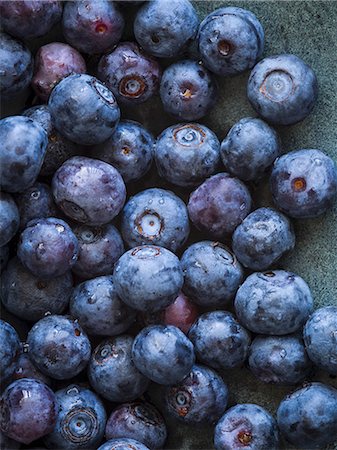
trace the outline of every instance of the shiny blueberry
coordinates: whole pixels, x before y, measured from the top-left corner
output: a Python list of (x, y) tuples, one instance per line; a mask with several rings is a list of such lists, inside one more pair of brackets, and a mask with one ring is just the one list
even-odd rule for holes
[(306, 282), (296, 274), (282, 270), (276, 270), (267, 272), (255, 272), (246, 279), (237, 292), (234, 304), (237, 317), (240, 322), (246, 327), (255, 333), (273, 335), (285, 335), (296, 331), (303, 326), (306, 321), (313, 310), (313, 299), (309, 288)]
[(112, 439), (108, 441), (99, 447), (97, 450), (150, 450), (150, 449), (140, 442), (133, 439), (127, 438), (115, 438), (117, 439)]
[(1, 344), (0, 351), (0, 356), (1, 370), (0, 375), (1, 383), (10, 380), (15, 371), (16, 365), (16, 360), (20, 352), (20, 342), (19, 337), (15, 329), (8, 323), (0, 319), (0, 340)]
[(16, 204), (11, 195), (4, 192), (0, 192), (0, 247), (6, 245), (15, 235), (19, 228), (20, 216), (18, 208)]
[(320, 150), (312, 149), (305, 149), (290, 152), (277, 159), (274, 164), (270, 180), (272, 193), (274, 201), (277, 207), (288, 215), (295, 218), (309, 218), (316, 217), (324, 213), (333, 205), (337, 195), (337, 167), (333, 160), (327, 155)]

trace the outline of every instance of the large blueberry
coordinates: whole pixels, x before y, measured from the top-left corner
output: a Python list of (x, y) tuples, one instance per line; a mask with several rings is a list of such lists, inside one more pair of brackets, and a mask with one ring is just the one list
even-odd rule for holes
[(224, 412), (227, 406), (228, 398), (228, 390), (227, 386), (219, 375), (213, 370), (205, 366), (199, 365), (194, 365), (187, 377), (183, 379), (180, 383), (165, 389), (165, 402), (168, 412), (174, 417), (182, 422), (195, 424), (203, 422), (207, 422), (211, 423), (218, 419)]
[(16, 204), (11, 195), (4, 192), (0, 192), (0, 247), (6, 245), (14, 236), (18, 230), (20, 221), (20, 216), (19, 211)]
[(55, 426), (53, 431), (44, 438), (45, 445), (50, 449), (61, 449), (74, 450), (83, 448), (88, 449), (97, 448), (103, 439), (106, 421), (106, 414), (104, 406), (99, 397), (89, 389), (75, 385), (70, 385), (65, 388), (57, 391), (55, 396), (57, 407), (57, 417)]
[(85, 367), (89, 361), (91, 350), (90, 342), (88, 338), (77, 321), (68, 316), (54, 315), (49, 315), (38, 321), (31, 329), (28, 335), (29, 355), (35, 365), (44, 373), (58, 380), (68, 379), (73, 377), (80, 373)]
[(271, 190), (274, 202), (278, 208), (290, 216), (296, 218), (309, 218), (316, 217), (326, 212), (333, 204), (337, 195), (337, 168), (335, 162), (327, 155), (320, 150), (312, 149), (305, 149), (290, 152), (277, 159), (274, 164), (270, 180)]
[(236, 313), (239, 320), (243, 325), (255, 333), (273, 335), (285, 335), (296, 331), (303, 326), (306, 321), (313, 310), (313, 299), (309, 288), (307, 284), (302, 278), (295, 274), (284, 270), (276, 270), (267, 272), (255, 272), (246, 279), (237, 292), (234, 304)]
[(143, 191), (130, 198), (123, 210), (122, 214), (121, 231), (125, 242), (132, 248), (138, 245), (150, 244), (162, 246), (176, 253), (186, 241), (190, 231), (188, 214), (185, 203), (171, 191), (157, 188), (152, 188)]
[(223, 311), (213, 311), (201, 315), (190, 329), (188, 336), (194, 345), (197, 359), (201, 362), (215, 369), (227, 369), (242, 366), (248, 355), (248, 351), (251, 340), (249, 332), (242, 326), (237, 321), (231, 312)]
[(214, 440), (214, 445), (216, 450), (240, 450), (244, 448), (251, 450), (278, 450), (280, 445), (278, 428), (275, 420), (265, 409), (258, 405), (254, 404), (238, 404), (228, 410), (221, 418), (215, 427)]
[(113, 135), (106, 141), (102, 144), (93, 147), (91, 151), (92, 157), (102, 160), (114, 166), (120, 173), (126, 183), (137, 180), (144, 176), (150, 168), (152, 162), (153, 154), (154, 138), (151, 133), (147, 130), (138, 122), (127, 120), (122, 120), (119, 123)]
[(60, 219), (48, 217), (50, 218), (35, 219), (29, 222), (27, 226), (20, 236), (20, 240), (18, 246), (17, 254), (22, 264), (33, 273), (37, 277), (49, 279), (60, 276), (69, 271), (76, 261), (78, 253), (78, 240), (67, 223)]
[(190, 196), (188, 204), (188, 208), (189, 216), (196, 228), (203, 232), (207, 232), (209, 236), (218, 239), (223, 238), (231, 234), (249, 213), (251, 209), (252, 202), (249, 190), (243, 182), (227, 173), (219, 173), (209, 178), (196, 189)]
[(150, 449), (140, 442), (135, 440), (136, 439), (124, 438), (115, 438), (117, 439), (112, 439), (106, 442), (100, 446), (97, 450), (147, 450), (151, 450)]
[(196, 303), (203, 306), (213, 306), (222, 307), (227, 306), (232, 299), (243, 280), (244, 275), (243, 270), (240, 264), (233, 253), (229, 249), (219, 242), (207, 241), (202, 241), (193, 244), (186, 249), (181, 259), (181, 264), (184, 274), (184, 282), (183, 291)]
[(40, 171), (46, 151), (48, 140), (45, 130), (36, 122), (28, 117), (18, 116), (12, 116), (0, 120), (0, 138), (1, 142), (0, 159), (0, 180), (2, 189), (9, 192), (19, 192), (23, 191), (32, 185), (35, 181)]
[(304, 329), (304, 340), (307, 352), (310, 358), (314, 363), (317, 366), (333, 375), (337, 375), (337, 306), (329, 306), (327, 307), (319, 308), (312, 314), (306, 323)]
[(166, 385), (171, 385), (179, 382), (188, 375), (194, 363), (195, 356), (192, 342), (186, 337), (184, 333), (175, 326), (167, 325), (153, 325), (142, 329), (135, 339), (132, 348), (132, 357), (135, 365), (141, 372), (151, 380), (159, 384)]
[(280, 403), (277, 413), (277, 420), (279, 428), (286, 440), (297, 447), (307, 450), (310, 449), (321, 449), (327, 445), (335, 442), (337, 437), (337, 390), (331, 386), (316, 382), (307, 385), (286, 396)]
[(169, 127), (162, 132), (157, 139), (155, 147), (155, 160), (159, 175), (173, 184), (180, 186), (189, 187), (198, 185), (215, 172), (219, 164), (220, 160), (219, 148), (220, 144), (218, 138), (210, 129), (203, 125), (194, 123), (178, 124)]
[(252, 70), (248, 81), (247, 90), (248, 99), (253, 107), (260, 116), (269, 122), (277, 124), (286, 125), (297, 123), (307, 117), (312, 110), (316, 102), (318, 93), (318, 85), (316, 76), (312, 69), (300, 58), (295, 55), (289, 54), (281, 54), (267, 57), (258, 63)]
[(120, 438), (131, 438), (143, 443), (153, 450), (158, 449), (162, 449), (165, 443), (167, 436), (167, 431), (164, 419), (158, 410), (152, 404), (144, 402), (136, 401), (136, 402), (123, 404), (113, 410), (107, 421), (105, 435), (107, 439)]
[(1, 344), (0, 351), (0, 356), (1, 370), (0, 375), (1, 383), (8, 381), (15, 372), (16, 364), (16, 360), (20, 352), (20, 342), (19, 337), (15, 329), (8, 323), (0, 319), (0, 340)]
[(265, 208), (263, 207), (255, 210), (247, 216), (234, 232), (232, 238), (233, 251), (240, 262), (246, 267), (253, 270), (265, 270), (274, 265), (280, 258), (294, 249), (295, 243), (295, 235), (293, 227), (290, 221), (286, 216), (271, 208)]
[(160, 95), (163, 106), (166, 112), (181, 120), (192, 121), (197, 120), (206, 115), (216, 102), (217, 98), (217, 85), (214, 77), (204, 66), (193, 60), (182, 60), (173, 64), (166, 68), (163, 74), (160, 86)]
[(258, 180), (265, 175), (268, 169), (279, 155), (281, 150), (280, 140), (275, 130), (266, 123), (260, 119), (247, 117), (240, 120), (230, 129), (226, 137), (221, 143), (220, 152), (223, 163), (228, 172), (244, 181)]
[(88, 225), (102, 225), (111, 221), (119, 213), (123, 206), (126, 198), (126, 189), (122, 178), (118, 171), (111, 165), (102, 161), (81, 156), (69, 158), (55, 173), (52, 182), (52, 189), (54, 197), (56, 203), (67, 216), (76, 221)]
[(196, 35), (199, 21), (195, 10), (191, 3), (187, 0), (155, 0), (150, 2), (146, 2), (138, 11), (134, 23), (134, 33), (137, 41), (146, 51), (155, 56), (160, 57), (172, 57), (177, 56)]
[(103, 397), (114, 402), (118, 402), (133, 401), (142, 395), (148, 388), (149, 381), (136, 367), (131, 354), (132, 350), (133, 338), (127, 335), (121, 335), (116, 337), (112, 337), (101, 342), (94, 350), (91, 357), (88, 368), (88, 375), (90, 383), (94, 390)]
[[(103, 142), (112, 135), (120, 119), (120, 111), (115, 98), (111, 91), (95, 77), (84, 74), (75, 74), (67, 77), (60, 81), (52, 91), (50, 95), (48, 104), (55, 128), (63, 135), (70, 140), (78, 144), (85, 145), (90, 145)], [(70, 2), (75, 4), (78, 2)]]
[(235, 75), (252, 68), (263, 53), (264, 45), (264, 32), (261, 24), (255, 15), (250, 11), (236, 7), (223, 7), (212, 12), (201, 22), (198, 33), (198, 45), (201, 58), (208, 69), (217, 74), (224, 76)]
[(1, 300), (6, 309), (21, 319), (31, 321), (36, 321), (44, 317), (46, 313), (56, 314), (60, 314), (64, 312), (68, 305), (73, 286), (73, 280), (70, 270), (59, 276), (53, 277), (47, 280), (38, 277), (25, 268), (17, 258), (13, 258), (9, 263), (2, 275), (1, 292)]
[(148, 245), (144, 245), (132, 249), (122, 255), (116, 264), (114, 270), (114, 282), (117, 293), (124, 302), (131, 307), (137, 310), (151, 312), (157, 311), (164, 308), (174, 302), (182, 287), (183, 283), (183, 274), (179, 260), (172, 252), (162, 247)]

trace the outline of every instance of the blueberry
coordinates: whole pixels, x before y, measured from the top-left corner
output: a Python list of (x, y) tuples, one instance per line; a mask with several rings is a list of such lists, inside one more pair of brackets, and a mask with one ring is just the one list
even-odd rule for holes
[(55, 395), (57, 406), (57, 418), (55, 428), (49, 435), (44, 438), (44, 442), (48, 449), (62, 449), (73, 450), (81, 448), (96, 448), (101, 442), (103, 438), (106, 421), (106, 413), (102, 402), (97, 395), (90, 390), (86, 388), (75, 385), (70, 385), (65, 388), (57, 391)]
[(171, 191), (156, 188), (152, 188), (140, 192), (129, 199), (124, 208), (122, 213), (121, 230), (124, 240), (131, 248), (138, 245), (149, 244), (162, 246), (174, 252), (176, 252), (186, 242), (190, 230), (187, 209), (185, 203)]
[(306, 450), (315, 448), (320, 449), (336, 441), (337, 433), (337, 390), (331, 386), (316, 382), (307, 385), (286, 396), (280, 403), (277, 413), (277, 421), (281, 432), (287, 441), (298, 447)]
[(46, 132), (39, 124), (30, 118), (19, 116), (12, 116), (0, 120), (0, 138), (2, 143), (0, 153), (0, 172), (1, 188), (9, 192), (22, 192), (34, 183), (40, 171), (41, 167), (46, 151), (48, 141)]
[(21, 443), (28, 444), (51, 432), (55, 426), (56, 420), (56, 407), (55, 396), (52, 390), (46, 385), (40, 381), (28, 378), (24, 378), (13, 382), (6, 388), (2, 395), (0, 403), (0, 415), (1, 419), (0, 423), (1, 429), (5, 435)]
[(19, 449), (21, 446), (22, 445), (18, 442), (9, 438), (3, 434), (3, 433), (0, 429), (0, 449), (3, 450), (10, 450)]
[(219, 242), (206, 241), (202, 241), (193, 244), (186, 249), (181, 259), (181, 264), (184, 274), (184, 283), (183, 290), (196, 304), (204, 306), (223, 307), (227, 306), (232, 299), (243, 280), (244, 275), (242, 267), (234, 255), (229, 249)]
[(228, 172), (244, 181), (256, 181), (263, 177), (276, 158), (279, 156), (281, 149), (280, 141), (276, 131), (261, 119), (248, 117), (240, 120), (230, 129), (226, 137), (221, 143), (220, 152), (223, 163)]
[(19, 380), (19, 379), (28, 378), (38, 380), (51, 387), (52, 382), (50, 378), (42, 373), (33, 363), (30, 358), (28, 350), (28, 345), (22, 342), (21, 347), (21, 351), (16, 361), (15, 371), (12, 377), (12, 381)]
[(137, 12), (134, 23), (134, 33), (137, 41), (147, 52), (155, 56), (164, 58), (177, 56), (181, 53), (189, 42), (195, 37), (199, 23), (197, 14), (191, 3), (187, 0), (154, 0), (146, 3)]
[(111, 414), (107, 421), (105, 434), (107, 439), (120, 438), (129, 438), (134, 439), (142, 443), (152, 449), (162, 449), (165, 443), (167, 436), (167, 431), (165, 422), (161, 414), (154, 406), (149, 403), (141, 402), (136, 402), (123, 404), (117, 407)]
[(88, 333), (94, 335), (103, 335), (112, 336), (120, 334), (126, 331), (135, 320), (136, 313), (119, 299), (111, 276), (103, 276), (83, 282), (77, 285), (72, 294), (70, 301), (70, 312), (73, 317), (77, 318), (84, 330)]
[(282, 270), (275, 270), (263, 273), (257, 272), (252, 274), (246, 279), (237, 292), (234, 304), (237, 317), (240, 322), (246, 327), (255, 333), (273, 335), (285, 335), (296, 331), (303, 326), (306, 321), (313, 310), (313, 299), (309, 288), (305, 281), (296, 274)]
[(250, 348), (249, 357), (249, 368), (258, 379), (265, 383), (271, 383), (285, 385), (294, 385), (302, 382), (311, 375), (312, 369), (312, 364), (307, 354), (302, 340), (300, 336), (293, 334), (294, 335), (276, 336), (257, 336), (253, 341)]
[(166, 68), (163, 74), (160, 86), (160, 96), (165, 111), (180, 120), (192, 121), (197, 120), (206, 115), (216, 102), (217, 98), (217, 84), (211, 73), (201, 64), (196, 61), (190, 60), (183, 60), (175, 63)]
[(84, 369), (88, 362), (90, 357), (91, 349), (90, 343), (88, 338), (77, 321), (67, 316), (55, 315), (49, 315), (38, 321), (31, 329), (28, 335), (29, 355), (33, 362), (41, 372), (54, 378), (60, 380), (71, 378), (77, 375)]
[(151, 380), (159, 384), (166, 385), (174, 384), (179, 382), (188, 375), (194, 363), (195, 358), (193, 346), (191, 342), (180, 329), (174, 326), (168, 325), (153, 325), (142, 329), (135, 339), (132, 348), (132, 357), (135, 365), (143, 374)]
[(79, 252), (77, 260), (72, 268), (73, 272), (83, 279), (87, 279), (112, 274), (115, 263), (124, 252), (124, 245), (119, 231), (110, 223), (97, 227), (91, 227), (84, 225), (77, 225), (73, 226), (73, 231), (78, 239), (79, 243)]
[(52, 189), (55, 201), (57, 205), (67, 216), (76, 221), (91, 226), (102, 225), (111, 221), (120, 211), (124, 204), (126, 196), (126, 189), (122, 178), (118, 171), (111, 165), (102, 161), (81, 156), (69, 158), (55, 173), (52, 182)]
[(151, 133), (147, 130), (138, 122), (127, 120), (121, 120), (117, 126), (116, 130), (112, 136), (102, 144), (92, 147), (92, 154), (93, 157), (104, 161), (114, 166), (120, 173), (126, 183), (137, 180), (144, 176), (150, 168), (152, 162), (153, 154), (154, 138)]
[(208, 235), (217, 239), (223, 238), (231, 234), (249, 213), (251, 209), (252, 200), (248, 189), (243, 182), (227, 173), (219, 173), (209, 178), (191, 193), (188, 204), (188, 211), (191, 221), (198, 230), (208, 233)]
[(127, 438), (118, 438), (116, 439), (112, 439), (108, 441), (99, 447), (97, 450), (147, 450), (151, 450), (150, 449), (140, 442), (133, 439)]
[(312, 69), (300, 58), (295, 55), (289, 54), (282, 54), (268, 57), (259, 62), (253, 69), (248, 80), (247, 91), (248, 98), (251, 104), (258, 114), (267, 121), (275, 124), (288, 125), (296, 123), (302, 120), (310, 114), (316, 102), (318, 93), (318, 85), (316, 76)]
[(50, 218), (35, 219), (29, 222), (20, 237), (17, 253), (21, 263), (37, 277), (49, 279), (63, 275), (73, 266), (77, 258), (78, 252), (78, 240), (67, 223), (60, 219), (48, 217)]
[(35, 57), (35, 66), (34, 75), (32, 81), (32, 86), (37, 96), (43, 101), (47, 101), (52, 90), (57, 83), (67, 76), (78, 73), (86, 73), (86, 65), (85, 61), (79, 52), (67, 44), (57, 42), (53, 42), (40, 47)]
[(312, 314), (306, 323), (304, 329), (304, 341), (309, 357), (314, 363), (317, 366), (333, 375), (337, 375), (337, 348), (336, 344), (337, 330), (337, 306), (329, 306), (327, 307), (319, 308)]
[(1, 384), (7, 381), (11, 378), (15, 371), (16, 364), (16, 360), (19, 354), (20, 350), (20, 342), (19, 337), (15, 329), (8, 323), (0, 319), (0, 340), (1, 344), (0, 351), (1, 371), (0, 374)]
[(106, 0), (94, 1), (96, 0), (81, 0), (74, 2), (68, 2), (65, 4), (62, 21), (63, 33), (66, 41), (81, 52), (90, 54), (103, 53), (110, 50), (120, 40), (124, 27), (124, 18), (113, 2)]
[(172, 325), (178, 328), (186, 334), (187, 334), (189, 330), (195, 321), (199, 314), (199, 310), (197, 306), (185, 295), (181, 292), (172, 304), (165, 308), (163, 316), (163, 323), (167, 325)]
[(194, 365), (191, 370), (188, 376), (182, 380), (179, 384), (165, 388), (165, 403), (169, 414), (183, 422), (195, 424), (203, 422), (207, 422), (211, 423), (219, 419), (226, 409), (228, 400), (228, 390), (227, 386), (219, 375), (213, 370), (205, 366), (199, 365)]
[(316, 217), (326, 212), (333, 204), (337, 195), (337, 169), (336, 165), (332, 159), (320, 150), (312, 149), (305, 149), (290, 152), (277, 159), (274, 164), (270, 180), (271, 190), (274, 202), (276, 206), (288, 215), (295, 218), (311, 218)]
[(103, 341), (97, 346), (93, 352), (89, 363), (88, 372), (89, 381), (94, 390), (103, 397), (114, 402), (118, 402), (133, 401), (143, 394), (148, 389), (149, 381), (136, 367), (131, 354), (133, 341), (133, 337), (126, 335), (121, 335), (116, 337), (111, 337)]
[(282, 257), (293, 250), (295, 245), (295, 235), (293, 227), (290, 221), (286, 216), (271, 208), (265, 208), (264, 207), (255, 210), (246, 217), (241, 224), (237, 227), (232, 236), (233, 250), (239, 261), (246, 267), (253, 270), (265, 270), (272, 266)]
[(115, 96), (118, 102), (128, 105), (137, 105), (144, 102), (158, 92), (162, 71), (158, 62), (152, 57), (148, 55), (134, 42), (122, 42), (110, 53), (103, 55), (98, 64), (97, 73), (99, 79), (103, 81)]
[(225, 450), (230, 448), (232, 450), (240, 450), (244, 448), (251, 450), (279, 450), (279, 435), (275, 419), (264, 409), (258, 405), (252, 404), (238, 404), (228, 410), (220, 419), (215, 428), (214, 439), (214, 445), (216, 450)]
[(2, 274), (1, 294), (2, 302), (6, 309), (21, 319), (29, 321), (36, 321), (44, 317), (45, 313), (58, 314), (62, 314), (68, 305), (73, 286), (72, 276), (70, 271), (47, 280), (38, 277), (25, 268), (17, 258), (13, 258), (8, 264), (7, 268)]
[(190, 329), (188, 336), (194, 345), (197, 359), (201, 362), (215, 369), (228, 369), (242, 366), (248, 355), (248, 351), (251, 340), (249, 332), (242, 326), (237, 321), (232, 313), (225, 311), (212, 311), (201, 315)]
[(8, 262), (9, 256), (9, 246), (7, 245), (5, 245), (0, 247), (0, 274), (6, 267)]
[(18, 230), (20, 221), (20, 216), (19, 211), (16, 204), (11, 195), (4, 192), (0, 192), (0, 247), (2, 247), (8, 243), (15, 235)]
[(132, 249), (122, 255), (116, 264), (114, 270), (114, 282), (118, 296), (128, 305), (133, 308), (140, 311), (154, 312), (164, 308), (173, 303), (182, 288), (183, 282), (183, 273), (178, 258), (170, 251), (162, 247), (148, 245), (144, 245)]
[(236, 7), (225, 7), (216, 10), (211, 13), (201, 22), (198, 33), (198, 45), (201, 58), (205, 65), (210, 70), (218, 75), (227, 76), (238, 74), (252, 68), (263, 53), (264, 45), (264, 32), (261, 24), (254, 14), (250, 11)]
[[(0, 92), (3, 99), (8, 99), (23, 92), (30, 84), (33, 74), (33, 59), (30, 50), (21, 42), (13, 38), (5, 33), (1, 32), (0, 35)], [(0, 8), (7, 4), (10, 5), (15, 3), (5, 2), (0, 2)]]
[(155, 159), (158, 172), (161, 177), (176, 185), (186, 187), (190, 187), (198, 185), (215, 172), (220, 162), (220, 156), (219, 152), (220, 144), (218, 138), (210, 129), (203, 125), (194, 123), (185, 124), (184, 123), (171, 126), (164, 130), (157, 139), (155, 147)]
[[(111, 91), (95, 77), (84, 74), (75, 74), (67, 77), (60, 81), (51, 92), (48, 104), (55, 128), (64, 136), (75, 143), (83, 145), (90, 145), (103, 142), (109, 138), (115, 130), (120, 118), (120, 111), (115, 98)], [(70, 4), (78, 5), (78, 2), (71, 2)]]

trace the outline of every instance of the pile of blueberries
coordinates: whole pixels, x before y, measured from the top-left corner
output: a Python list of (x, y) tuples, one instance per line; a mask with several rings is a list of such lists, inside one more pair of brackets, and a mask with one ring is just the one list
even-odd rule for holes
[[(299, 275), (279, 268), (279, 259), (294, 249), (295, 236), (291, 220), (317, 217), (333, 206), (337, 191), (337, 167), (331, 158), (319, 149), (300, 149), (282, 155), (280, 139), (271, 124), (289, 125), (301, 121), (312, 111), (317, 97), (317, 79), (312, 69), (296, 55), (284, 54), (262, 58), (265, 35), (261, 24), (252, 12), (236, 7), (223, 7), (212, 12), (200, 24), (194, 6), (187, 0), (154, 0), (147, 2), (25, 0), (1, 2), (0, 73), (2, 100), (10, 102), (30, 86), (35, 91), (23, 113), (0, 119), (0, 159), (1, 299), (8, 322), (0, 320), (1, 390), (0, 413), (1, 449), (28, 448), (123, 450), (163, 449), (168, 433), (163, 415), (194, 426), (205, 422), (214, 425), (214, 447), (218, 450), (272, 450), (280, 448), (282, 440), (303, 449), (322, 448), (337, 438), (337, 389), (320, 382), (310, 382), (315, 367), (337, 376), (337, 305), (315, 310), (310, 288)], [(221, 144), (213, 131), (196, 121), (208, 114), (217, 99), (217, 77), (233, 76), (251, 69), (246, 94), (259, 118), (244, 118), (234, 124)], [(261, 382), (296, 386), (279, 404), (276, 419), (256, 403), (229, 405), (228, 388), (218, 372), (246, 365)], [(119, 107), (144, 108), (144, 102), (159, 93), (163, 108), (179, 122), (165, 129), (156, 139), (141, 123), (122, 119)], [(268, 177), (275, 207), (254, 208), (253, 187)], [(26, 41), (45, 35), (56, 25), (62, 28), (63, 42), (51, 42), (41, 46), (33, 58)], [(126, 10), (134, 11), (133, 42), (122, 42)], [(163, 412), (152, 403), (148, 390), (152, 382), (162, 386)], [(157, 184), (143, 190), (153, 170), (169, 189)]]

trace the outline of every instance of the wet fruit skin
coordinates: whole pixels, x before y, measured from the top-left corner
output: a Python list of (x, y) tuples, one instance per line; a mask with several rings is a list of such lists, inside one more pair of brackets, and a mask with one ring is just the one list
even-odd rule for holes
[(6, 270), (2, 273), (1, 296), (2, 302), (8, 311), (20, 318), (27, 321), (36, 321), (44, 317), (46, 313), (57, 314), (62, 314), (68, 306), (70, 297), (73, 287), (73, 280), (70, 270), (61, 275), (47, 280), (40, 278), (33, 274), (22, 265), (18, 258), (14, 258), (8, 262)]
[(140, 442), (133, 439), (127, 438), (115, 438), (117, 439), (112, 439), (101, 445), (97, 450), (150, 450), (150, 449)]
[(228, 400), (228, 390), (227, 386), (219, 375), (213, 370), (205, 366), (195, 364), (192, 368), (188, 376), (182, 380), (179, 384), (165, 388), (165, 393), (164, 391), (166, 409), (170, 415), (183, 422), (195, 424), (207, 422), (211, 423), (219, 419), (226, 409)]
[(236, 75), (248, 69), (251, 69), (262, 55), (264, 47), (264, 32), (261, 24), (254, 14), (250, 11), (236, 7), (225, 7), (213, 11), (201, 22), (198, 33), (198, 46), (201, 58), (206, 67), (217, 75), (226, 76)]
[(232, 313), (225, 311), (212, 311), (212, 312), (201, 314), (197, 320), (191, 328), (188, 335), (194, 346), (196, 355), (198, 361), (214, 369), (227, 369), (242, 366), (248, 355), (248, 351), (251, 340), (249, 332), (242, 326), (238, 322), (235, 318)]
[(277, 157), (281, 154), (281, 143), (276, 131), (265, 122), (257, 118), (245, 117), (234, 124), (221, 144), (220, 151), (222, 161), (226, 170), (233, 175), (244, 181), (249, 181), (258, 180), (265, 176), (269, 168)]
[(56, 422), (56, 405), (55, 396), (52, 390), (46, 385), (40, 381), (28, 378), (24, 378), (13, 382), (6, 388), (1, 397), (0, 410), (1, 419), (0, 426), (5, 435), (22, 443), (29, 444), (52, 431)]
[(179, 120), (190, 121), (194, 121), (199, 119), (206, 115), (215, 104), (217, 99), (217, 85), (214, 77), (204, 66), (193, 60), (181, 60), (171, 65), (163, 71), (160, 87), (160, 95), (164, 110)]
[(58, 380), (68, 379), (73, 377), (80, 373), (85, 367), (89, 360), (91, 352), (91, 347), (89, 339), (77, 321), (68, 316), (54, 315), (49, 315), (35, 323), (28, 334), (27, 342), (29, 346), (29, 353), (33, 362), (41, 372)]
[(282, 336), (257, 336), (252, 342), (249, 352), (249, 368), (257, 378), (263, 382), (281, 385), (294, 385), (302, 382), (309, 377), (312, 373), (313, 366), (306, 352), (303, 341), (300, 334), (293, 334)]
[(90, 335), (102, 335), (111, 336), (118, 335), (126, 331), (134, 321), (137, 313), (121, 301), (117, 295), (112, 276), (102, 276), (100, 277), (91, 279), (77, 285), (72, 293), (70, 301), (70, 314), (77, 319), (85, 331)]
[(113, 402), (117, 402), (134, 401), (146, 391), (150, 382), (136, 367), (131, 354), (134, 339), (128, 335), (120, 335), (115, 337), (111, 337), (102, 341), (95, 349), (92, 354), (88, 367), (88, 377), (91, 385), (96, 392), (101, 396)]
[(189, 187), (198, 185), (215, 172), (220, 162), (220, 156), (219, 152), (220, 144), (218, 138), (210, 129), (203, 125), (195, 123), (181, 123), (167, 128), (159, 135), (156, 141), (155, 148), (155, 161), (159, 175), (173, 184), (178, 186)]
[(121, 43), (110, 53), (103, 55), (98, 64), (97, 73), (98, 78), (103, 81), (115, 96), (118, 102), (123, 103), (127, 105), (134, 106), (144, 102), (158, 92), (162, 71), (160, 65), (154, 58), (146, 54), (136, 43), (130, 42)]
[(53, 42), (40, 47), (35, 57), (35, 66), (34, 75), (32, 81), (32, 86), (37, 96), (44, 102), (48, 101), (49, 96), (52, 90), (59, 81), (68, 76), (77, 73), (86, 73), (86, 65), (85, 61), (79, 52), (67, 44), (57, 42)]
[(263, 208), (257, 209), (248, 215), (236, 229), (233, 234), (232, 239), (232, 245), (233, 251), (240, 262), (246, 267), (252, 270), (265, 270), (274, 265), (279, 259), (293, 250), (295, 246), (295, 233), (291, 222), (286, 216), (271, 208)]
[(300, 277), (294, 273), (282, 270), (274, 270), (267, 272), (256, 272), (248, 276), (237, 292), (234, 303), (235, 311), (240, 323), (255, 333), (259, 334), (278, 335), (284, 335), (292, 333), (296, 331), (302, 327), (314, 309), (313, 300), (310, 290), (306, 282)]
[(277, 411), (277, 421), (280, 430), (286, 440), (297, 447), (305, 449), (320, 449), (335, 442), (337, 434), (337, 389), (319, 382), (315, 382), (306, 385), (285, 397), (281, 402)]
[(182, 255), (181, 263), (184, 274), (184, 283), (183, 290), (196, 304), (204, 306), (223, 307), (227, 306), (234, 296), (240, 284), (242, 283), (244, 275), (243, 269), (233, 253), (229, 249), (219, 242), (207, 241), (200, 241), (189, 246)]
[(19, 228), (20, 216), (19, 211), (15, 202), (12, 196), (4, 192), (0, 192), (0, 247), (6, 245), (15, 235)]
[(93, 0), (80, 0), (82, 1), (70, 2), (65, 4), (62, 21), (63, 34), (67, 42), (81, 52), (91, 54), (108, 52), (120, 40), (124, 27), (124, 18), (114, 3), (106, 0), (97, 1)]
[(251, 450), (278, 450), (280, 445), (279, 440), (279, 435), (276, 422), (272, 416), (264, 409), (258, 405), (252, 404), (238, 404), (226, 411), (215, 427), (214, 440), (214, 445), (216, 450), (240, 450), (244, 448)]
[(6, 382), (10, 380), (15, 370), (16, 364), (16, 360), (20, 352), (20, 342), (19, 337), (15, 329), (8, 323), (1, 319), (0, 320), (0, 335), (1, 343), (0, 352), (1, 370), (0, 374), (1, 384)]
[(190, 371), (194, 363), (195, 358), (193, 346), (190, 340), (185, 336), (183, 332), (176, 327), (169, 325), (153, 325), (142, 329), (135, 339), (132, 348), (132, 357), (135, 365), (141, 372), (151, 380), (159, 384), (166, 385), (170, 385), (180, 382)]
[(106, 412), (103, 404), (99, 397), (89, 389), (75, 385), (69, 385), (66, 388), (56, 391), (55, 395), (57, 406), (57, 419), (54, 429), (49, 435), (44, 438), (44, 442), (48, 449), (62, 449), (75, 450), (79, 448), (96, 448), (101, 442), (103, 438), (106, 421)]
[(124, 240), (130, 248), (140, 245), (149, 244), (161, 246), (175, 252), (181, 248), (188, 238), (190, 229), (187, 209), (185, 204), (177, 195), (170, 191), (157, 188), (151, 188), (140, 192), (129, 199), (122, 211), (121, 224), (121, 232)]
[(137, 42), (150, 54), (158, 57), (167, 58), (177, 56), (196, 35), (198, 24), (198, 16), (192, 4), (187, 0), (153, 0), (155, 1), (145, 3), (137, 12), (134, 23), (134, 32)]
[(247, 96), (252, 106), (261, 117), (268, 122), (281, 125), (289, 125), (294, 124), (302, 120), (310, 114), (316, 102), (318, 94), (318, 84), (316, 76), (312, 69), (300, 58), (292, 54), (283, 54), (266, 57), (255, 66), (251, 72), (247, 86)]
[(328, 209), (332, 207), (337, 196), (337, 169), (336, 165), (332, 159), (322, 151), (315, 149), (302, 149), (287, 153), (279, 158), (274, 163), (270, 181), (270, 187), (275, 205), (282, 211), (291, 217), (299, 219), (313, 218), (325, 213)]
[(106, 439), (121, 438), (131, 438), (143, 443), (152, 449), (162, 449), (165, 443), (167, 436), (167, 431), (165, 422), (161, 414), (154, 406), (149, 403), (136, 401), (136, 402), (123, 404), (114, 409), (108, 419), (105, 433)]
[(209, 178), (191, 193), (188, 204), (189, 217), (196, 228), (201, 231), (208, 233), (208, 236), (220, 239), (230, 235), (249, 213), (251, 209), (252, 200), (248, 189), (243, 182), (227, 173), (219, 173)]
[(317, 309), (310, 317), (304, 326), (303, 335), (307, 353), (315, 365), (333, 375), (337, 375), (337, 348), (336, 344), (337, 330), (337, 306), (328, 306)]

